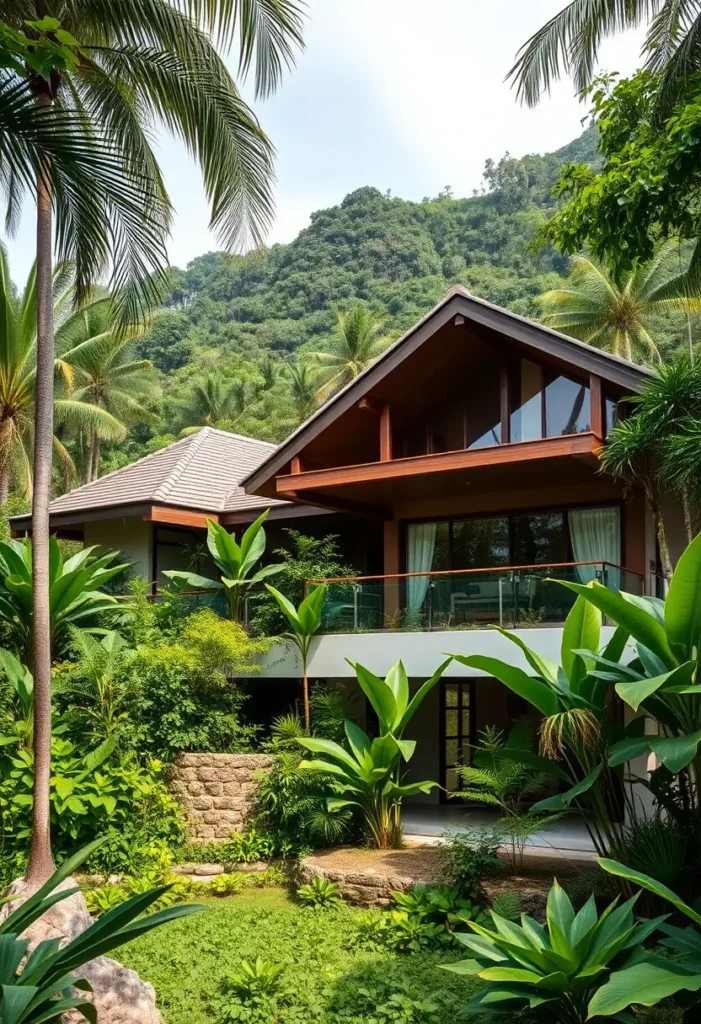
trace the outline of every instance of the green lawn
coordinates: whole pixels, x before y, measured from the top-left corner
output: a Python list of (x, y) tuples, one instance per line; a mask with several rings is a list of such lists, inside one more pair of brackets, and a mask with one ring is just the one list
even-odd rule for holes
[(397, 955), (359, 949), (352, 943), (358, 911), (345, 905), (336, 910), (306, 911), (290, 900), (284, 889), (249, 889), (234, 897), (207, 901), (207, 911), (144, 936), (121, 951), (120, 960), (155, 985), (159, 1006), (168, 1024), (209, 1024), (236, 1019), (249, 1024), (260, 1024), (255, 1009), (231, 1019), (215, 1012), (210, 1005), (226, 976), (237, 972), (243, 959), (254, 960), (259, 956), (284, 967), (281, 977), (282, 991), (273, 1015), (265, 1014), (265, 1024), (439, 1024), (466, 1019), (463, 1007), (473, 981), (439, 970), (440, 963), (462, 958), (459, 946), (436, 953)]

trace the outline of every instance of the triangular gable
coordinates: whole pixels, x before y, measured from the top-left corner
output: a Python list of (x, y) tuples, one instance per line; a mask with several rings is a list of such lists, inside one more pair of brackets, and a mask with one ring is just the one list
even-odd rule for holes
[(549, 356), (581, 372), (595, 374), (605, 382), (629, 392), (639, 392), (644, 381), (652, 376), (651, 371), (614, 356), (471, 295), (464, 287), (456, 284), (439, 304), (391, 346), (366, 370), (333, 397), (303, 424), (267, 459), (241, 482), (248, 494), (257, 492), (312, 440), (366, 395), (419, 348), (441, 328), (459, 316), (464, 317), (466, 323), (489, 329), (532, 351), (533, 355)]

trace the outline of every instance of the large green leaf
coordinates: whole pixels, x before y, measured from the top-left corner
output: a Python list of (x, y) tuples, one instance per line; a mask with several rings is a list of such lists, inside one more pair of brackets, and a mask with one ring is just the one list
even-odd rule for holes
[(614, 860), (601, 857), (598, 861), (599, 866), (608, 873), (621, 877), (636, 884), (669, 902), (698, 925), (701, 925), (701, 915), (685, 903), (675, 892), (652, 877), (641, 872), (636, 871)]
[(431, 677), (423, 682), (409, 702), (405, 710), (398, 721), (395, 726), (395, 732), (398, 736), (402, 735), (405, 728), (426, 696), (435, 686), (441, 678), (452, 659), (449, 656), (436, 670)]
[(668, 672), (656, 677), (633, 681), (616, 683), (615, 689), (619, 697), (636, 712), (644, 701), (662, 687), (672, 674)]
[(494, 629), (500, 633), (507, 639), (521, 649), (527, 662), (537, 675), (552, 683), (557, 683), (559, 665), (549, 659), (539, 654), (528, 646), (517, 633), (495, 625)]
[(561, 658), (562, 666), (571, 683), (573, 689), (576, 693), (588, 668), (593, 667), (593, 662), (577, 652), (583, 649), (594, 652), (599, 650), (601, 627), (601, 612), (590, 602), (579, 596), (568, 614), (563, 629), (561, 645)]
[(670, 643), (679, 646), (683, 652), (682, 657), (691, 658), (695, 650), (701, 649), (701, 532), (689, 544), (679, 559), (670, 585), (665, 604), (665, 626)]
[(298, 617), (301, 628), (306, 636), (313, 636), (320, 627), (322, 611), (326, 597), (327, 589), (325, 583), (312, 587), (298, 608)]
[(686, 972), (679, 966), (661, 960), (656, 963), (646, 961), (612, 974), (607, 982), (597, 990), (588, 1005), (589, 1018), (600, 1016), (612, 1016), (631, 1005), (652, 1006), (682, 990), (697, 991), (701, 986), (701, 974), (693, 974)]
[(660, 658), (668, 669), (675, 668), (678, 662), (670, 647), (664, 627), (644, 604), (630, 595), (614, 591), (594, 581), (586, 585), (560, 580), (559, 583), (594, 604), (599, 610)]
[(626, 737), (611, 746), (608, 757), (608, 763), (609, 767), (616, 767), (638, 757), (648, 753), (650, 749), (649, 737), (644, 735)]
[(348, 768), (353, 772), (357, 772), (360, 766), (353, 756), (339, 744), (331, 740), (315, 737), (301, 737), (296, 741), (312, 752), (324, 754), (332, 758)]
[(596, 782), (604, 769), (604, 765), (600, 764), (582, 780), (566, 792), (539, 801), (532, 806), (529, 813), (536, 814), (545, 811), (559, 811), (567, 809), (576, 798), (587, 792)]
[(273, 586), (265, 584), (266, 589), (271, 595), (277, 603), (292, 629), (296, 634), (301, 635), (302, 631), (302, 625), (296, 608), (290, 600)]
[(163, 570), (162, 574), (172, 580), (176, 587), (180, 589), (191, 589), (196, 590), (207, 589), (223, 589), (221, 582), (188, 571), (172, 570)]
[(481, 655), (450, 655), (456, 660), (467, 667), (479, 669), (488, 675), (496, 678), (540, 711), (543, 715), (548, 716), (556, 714), (559, 709), (559, 703), (556, 695), (547, 684), (533, 677), (527, 675), (522, 669), (492, 657)]
[(651, 749), (672, 774), (676, 774), (688, 765), (696, 755), (701, 736), (701, 729), (691, 734), (670, 738), (654, 736), (649, 736), (649, 744)]
[(268, 515), (270, 510), (266, 509), (247, 529), (242, 536), (240, 548), (242, 574), (246, 575), (252, 567), (263, 555), (266, 545), (266, 538), (263, 524)]
[(390, 731), (394, 728), (397, 717), (397, 707), (394, 695), (383, 679), (375, 675), (368, 669), (358, 663), (354, 663), (348, 660), (348, 662), (354, 670), (359, 684), (372, 706), (378, 717), (382, 731)]
[(397, 717), (401, 722), (401, 718), (407, 708), (409, 697), (409, 684), (407, 674), (404, 666), (401, 660), (391, 667), (385, 677), (385, 682), (391, 691), (394, 697), (396, 706), (396, 713), (394, 727), (398, 724)]

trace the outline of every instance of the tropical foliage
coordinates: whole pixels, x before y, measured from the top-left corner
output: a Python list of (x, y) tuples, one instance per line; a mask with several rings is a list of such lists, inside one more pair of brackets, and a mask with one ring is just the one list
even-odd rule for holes
[[(555, 880), (548, 897), (545, 926), (524, 914), (519, 925), (492, 912), (492, 927), (467, 920), (468, 932), (457, 932), (455, 938), (472, 953), (472, 959), (446, 965), (446, 969), (460, 974), (475, 975), (487, 983), (471, 1000), (468, 1009), (491, 1016), (505, 1016), (530, 1011), (531, 1019), (559, 1024), (582, 1024), (593, 1017), (608, 1016), (623, 1022), (631, 1018), (617, 1015), (633, 1002), (645, 1002), (645, 994), (639, 985), (652, 969), (642, 943), (657, 930), (660, 919), (636, 923), (633, 912), (636, 896), (619, 906), (612, 902), (599, 916), (594, 896), (576, 915), (567, 895)], [(637, 985), (629, 984), (624, 997), (620, 979), (625, 976), (627, 967), (637, 978)], [(688, 987), (701, 986), (701, 977), (693, 979), (687, 974)], [(659, 986), (655, 1003), (664, 994)]]
[(22, 966), (28, 951), (29, 939), (19, 937), (52, 906), (75, 893), (76, 887), (60, 887), (100, 844), (98, 840), (69, 859), (34, 893), (0, 923), (0, 944), (3, 950), (0, 992), (0, 1013), (5, 1024), (40, 1024), (44, 1021), (58, 1019), (65, 1013), (76, 1011), (90, 1020), (96, 1020), (95, 1007), (81, 993), (90, 989), (80, 972), (88, 962), (162, 925), (204, 909), (196, 905), (174, 907), (145, 916), (144, 912), (159, 900), (168, 887), (164, 886), (152, 888), (111, 909), (87, 929), (66, 944), (58, 937), (39, 943)]
[(662, 245), (651, 260), (622, 275), (618, 281), (602, 266), (581, 253), (570, 258), (570, 274), (565, 286), (545, 293), (540, 299), (545, 324), (629, 361), (660, 363), (661, 357), (655, 338), (656, 329), (655, 316), (666, 310), (697, 314), (701, 311), (701, 298), (689, 297), (687, 279), (680, 269), (679, 245), (675, 242), (668, 242)]
[(223, 591), (230, 616), (235, 623), (241, 621), (246, 596), (249, 590), (280, 571), (282, 566), (278, 564), (269, 564), (252, 571), (265, 553), (266, 539), (263, 524), (269, 513), (266, 509), (244, 532), (239, 546), (232, 534), (214, 520), (208, 519), (208, 534), (207, 541), (209, 552), (221, 576), (217, 579), (210, 579), (191, 572), (168, 570), (163, 573), (180, 589)]
[(326, 586), (322, 584), (312, 587), (297, 608), (279, 591), (266, 583), (266, 588), (278, 605), (288, 622), (291, 630), (283, 635), (296, 646), (299, 651), (302, 662), (304, 713), (305, 728), (309, 729), (310, 720), (309, 691), (307, 669), (311, 641), (321, 625), (322, 608), (326, 597)]
[(416, 741), (403, 739), (404, 730), (425, 697), (437, 684), (449, 662), (444, 662), (429, 680), (425, 681), (410, 700), (409, 683), (403, 664), (398, 661), (383, 680), (359, 664), (353, 665), (358, 682), (378, 717), (379, 735), (371, 740), (363, 730), (349, 719), (345, 723), (347, 747), (334, 741), (315, 737), (300, 737), (298, 742), (312, 753), (324, 755), (324, 759), (301, 762), (300, 768), (332, 775), (338, 795), (328, 797), (329, 810), (351, 807), (360, 811), (369, 838), (379, 849), (398, 846), (401, 840), (400, 806), (404, 797), (430, 792), (438, 783), (429, 781), (401, 784), (402, 765), (410, 760), (416, 748)]
[[(98, 547), (83, 548), (65, 561), (57, 538), (52, 537), (50, 543), (49, 588), (51, 640), (56, 643), (56, 654), (68, 642), (68, 628), (79, 624), (87, 626), (96, 624), (97, 617), (104, 612), (114, 612), (117, 599), (100, 588), (127, 568), (125, 563), (115, 565), (119, 552), (109, 551), (100, 554)], [(33, 591), (32, 542), (28, 539), (0, 542), (0, 616), (10, 628), (27, 659), (31, 660), (31, 643), (33, 627)]]

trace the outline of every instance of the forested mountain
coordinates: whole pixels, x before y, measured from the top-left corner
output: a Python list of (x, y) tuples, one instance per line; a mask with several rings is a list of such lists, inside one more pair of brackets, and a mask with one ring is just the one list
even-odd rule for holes
[(591, 128), (567, 146), (551, 154), (486, 161), (483, 190), (469, 198), (455, 198), (447, 187), (438, 196), (413, 203), (366, 186), (351, 193), (337, 206), (312, 213), (310, 225), (291, 242), (241, 257), (212, 252), (195, 259), (186, 270), (173, 270), (172, 291), (148, 334), (138, 344), (138, 354), (151, 359), (160, 372), (152, 400), (154, 423), (135, 428), (129, 441), (106, 448), (101, 471), (112, 469), (171, 440), (182, 428), (207, 422), (272, 440), (280, 440), (299, 420), (291, 395), (290, 366), (307, 352), (329, 348), (337, 311), (360, 301), (384, 317), (384, 332), (395, 338), (430, 309), (456, 281), (476, 294), (527, 316), (537, 315), (535, 298), (559, 282), (567, 268), (566, 259), (550, 248), (535, 252), (532, 241), (553, 205), (551, 190), (561, 165), (573, 161), (596, 161), (596, 138)]

